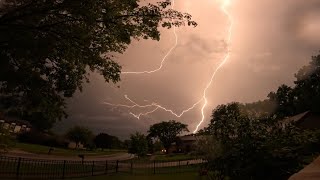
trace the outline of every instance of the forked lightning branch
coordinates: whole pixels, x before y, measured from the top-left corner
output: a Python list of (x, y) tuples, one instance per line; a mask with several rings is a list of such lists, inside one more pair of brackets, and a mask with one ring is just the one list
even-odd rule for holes
[[(204, 111), (208, 104), (207, 93), (208, 89), (213, 85), (215, 77), (217, 73), (224, 65), (228, 60), (230, 56), (230, 46), (232, 33), (233, 21), (232, 17), (227, 9), (231, 4), (231, 0), (218, 0), (219, 5), (221, 10), (227, 17), (229, 22), (229, 26), (227, 32), (227, 50), (226, 54), (217, 67), (213, 69), (210, 79), (203, 90), (202, 97), (188, 108), (178, 113), (159, 104), (160, 103), (153, 102), (149, 104), (142, 105), (137, 103), (128, 97), (128, 95), (124, 95), (125, 99), (130, 103), (130, 105), (120, 104), (115, 104), (107, 102), (104, 102), (104, 104), (115, 107), (121, 107), (130, 109), (137, 108), (143, 109), (145, 108), (152, 109), (146, 112), (137, 113), (129, 112), (132, 116), (139, 119), (143, 116), (148, 115), (160, 110), (167, 112), (179, 118), (200, 104), (203, 103), (201, 107), (201, 117), (193, 133), (196, 133), (199, 129), (200, 125), (204, 122), (205, 116)], [(122, 72), (122, 74), (133, 75), (137, 75), (150, 74), (159, 71), (163, 68), (163, 65), (167, 59), (174, 50), (178, 44), (179, 39), (176, 31), (176, 27), (173, 27), (173, 31), (175, 38), (175, 42), (173, 46), (169, 50), (162, 59), (160, 64), (157, 68), (153, 70), (137, 71), (132, 71)], [(171, 5), (172, 10), (175, 4), (175, 0), (172, 0)]]

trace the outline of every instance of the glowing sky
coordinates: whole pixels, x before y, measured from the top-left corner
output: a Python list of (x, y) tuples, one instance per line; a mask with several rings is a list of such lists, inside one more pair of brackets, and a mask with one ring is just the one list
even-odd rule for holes
[[(71, 117), (56, 126), (70, 127), (74, 123), (86, 125), (99, 132), (104, 131), (111, 134), (126, 137), (134, 131), (146, 131), (150, 124), (165, 120), (174, 119), (189, 125), (189, 129), (193, 131), (201, 118), (201, 104), (180, 118), (175, 117), (166, 112), (160, 110), (139, 119), (134, 118), (126, 108), (112, 108), (101, 102), (132, 105), (123, 97), (126, 93), (131, 99), (140, 104), (146, 104), (156, 102), (176, 112), (180, 112), (189, 107), (200, 99), (212, 73), (212, 68), (217, 67), (227, 52), (227, 32), (229, 25), (228, 19), (222, 11), (218, 3), (213, 0), (175, 0), (175, 9), (190, 12), (199, 25), (195, 28), (185, 27), (176, 29), (179, 40), (177, 46), (167, 58), (161, 70), (152, 74), (134, 75), (123, 75), (120, 83), (116, 85), (105, 83), (101, 76), (95, 74), (91, 76), (91, 83), (85, 85), (83, 93), (79, 93), (70, 100), (68, 111)], [(300, 0), (233, 0), (228, 10), (234, 19), (232, 34), (231, 55), (229, 60), (220, 70), (214, 79), (214, 84), (207, 91), (208, 105), (204, 112), (206, 117), (203, 126), (208, 123), (212, 109), (219, 104), (233, 101), (250, 102), (265, 98), (270, 91), (275, 90), (281, 83), (292, 84), (294, 73), (302, 66), (308, 62), (311, 56), (320, 50), (320, 12), (320, 2), (313, 0), (304, 1)], [(175, 37), (172, 30), (161, 30), (162, 34), (160, 42), (148, 41), (134, 41), (124, 55), (118, 55), (117, 60), (123, 67), (123, 71), (140, 71), (156, 69), (164, 56), (175, 43)], [(132, 112), (139, 113), (141, 109), (135, 108)], [(144, 109), (145, 112), (152, 109)]]

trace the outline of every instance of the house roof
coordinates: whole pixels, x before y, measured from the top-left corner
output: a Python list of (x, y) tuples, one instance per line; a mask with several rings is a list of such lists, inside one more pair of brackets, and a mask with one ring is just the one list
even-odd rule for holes
[(306, 111), (306, 112), (301, 113), (294, 116), (289, 117), (283, 120), (283, 123), (287, 124), (290, 123), (295, 123), (302, 120), (304, 118), (310, 113), (310, 111)]

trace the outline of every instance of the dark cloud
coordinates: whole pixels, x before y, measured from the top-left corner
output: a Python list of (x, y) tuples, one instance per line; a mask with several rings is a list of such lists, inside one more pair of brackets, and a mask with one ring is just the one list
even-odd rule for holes
[[(200, 108), (202, 104), (180, 118), (175, 117), (161, 110), (140, 119), (132, 118), (127, 108), (112, 108), (104, 104), (105, 101), (117, 104), (131, 104), (123, 97), (126, 94), (140, 104), (156, 102), (173, 110), (178, 113), (191, 106), (200, 99), (213, 71), (224, 57), (226, 46), (225, 40), (229, 23), (226, 16), (214, 1), (200, 0), (176, 0), (176, 8), (182, 10), (189, 4), (188, 10), (199, 24), (198, 28), (179, 28), (177, 31), (179, 38), (178, 46), (166, 60), (161, 71), (152, 74), (138, 75), (122, 75), (122, 81), (118, 84), (120, 88), (115, 85), (105, 83), (101, 76), (95, 74), (91, 75), (92, 84), (84, 86), (84, 92), (75, 96), (69, 103), (69, 110), (70, 118), (58, 124), (60, 130), (65, 129), (75, 124), (85, 125), (97, 131), (106, 131), (112, 134), (124, 137), (135, 131), (145, 132), (150, 124), (165, 120), (174, 119), (189, 124), (190, 130), (194, 130), (201, 118)], [(309, 62), (311, 56), (318, 52), (320, 45), (320, 36), (317, 30), (320, 25), (320, 2), (316, 0), (287, 0), (283, 1), (275, 0), (243, 0), (241, 1), (233, 1), (230, 11), (234, 20), (232, 35), (231, 54), (230, 59), (217, 74), (207, 93), (209, 103), (205, 110), (206, 117), (203, 125), (206, 125), (209, 121), (211, 111), (216, 105), (233, 101), (250, 102), (266, 98), (267, 94), (282, 84), (292, 84), (294, 76), (298, 69)], [(173, 45), (174, 40), (173, 30), (162, 30), (161, 42), (145, 41), (134, 42), (123, 55), (117, 55), (117, 61), (122, 65), (125, 71), (133, 70), (140, 71), (156, 69), (159, 65), (164, 55)], [(138, 112), (138, 108), (133, 111)]]
[(320, 15), (320, 2), (316, 0), (311, 0), (306, 3), (301, 1), (297, 1), (296, 3), (297, 5), (295, 9), (292, 9), (288, 10), (287, 19), (287, 29), (286, 29), (290, 36), (294, 39), (296, 43), (300, 43), (303, 42), (306, 46), (306, 48), (311, 48), (320, 45), (320, 37), (319, 33), (320, 27), (319, 21)]

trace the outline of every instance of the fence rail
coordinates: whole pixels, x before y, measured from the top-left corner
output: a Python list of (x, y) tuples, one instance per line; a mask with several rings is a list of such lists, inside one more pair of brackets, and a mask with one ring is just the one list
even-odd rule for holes
[(199, 159), (195, 160), (177, 161), (172, 162), (150, 161), (139, 162), (135, 161), (98, 161), (80, 161), (58, 160), (44, 160), (24, 158), (14, 157), (0, 156), (0, 179), (61, 179), (92, 176), (111, 174), (121, 172), (121, 173), (140, 174), (150, 174), (173, 173), (177, 173), (193, 171), (198, 171), (199, 165), (204, 161)]

